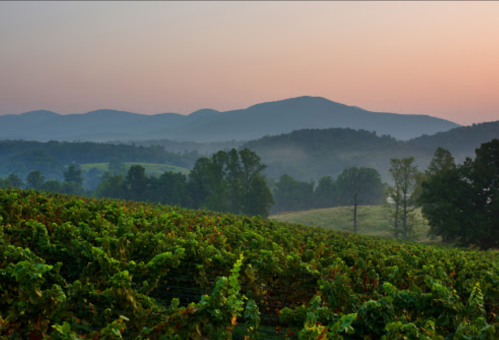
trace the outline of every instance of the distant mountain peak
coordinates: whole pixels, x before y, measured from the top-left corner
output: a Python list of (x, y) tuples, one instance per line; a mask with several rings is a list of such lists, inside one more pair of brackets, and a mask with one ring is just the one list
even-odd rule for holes
[(374, 130), (379, 135), (390, 135), (398, 139), (406, 140), (426, 134), (432, 134), (454, 128), (460, 125), (446, 120), (429, 116), (407, 115), (379, 112), (373, 112), (356, 107), (338, 103), (322, 97), (312, 96), (297, 97), (254, 105), (248, 108), (221, 112), (207, 108), (195, 111), (188, 115), (169, 113), (153, 115), (147, 115), (117, 110), (103, 109), (80, 114), (61, 115), (48, 111), (37, 111), (9, 117), (0, 116), (0, 138), (26, 138), (42, 140), (73, 140), (77, 135), (80, 140), (139, 139), (168, 138), (168, 139), (201, 142), (256, 139), (268, 135), (276, 135), (302, 129), (345, 128)]
[(45, 116), (57, 116), (61, 115), (57, 113), (52, 111), (46, 110), (35, 110), (33, 111), (25, 112), (18, 115), (19, 116), (27, 117), (38, 116), (36, 117)]
[(115, 110), (111, 109), (100, 109), (98, 110), (90, 111), (82, 114), (87, 115), (120, 115), (124, 114), (139, 115), (139, 114), (126, 111)]
[(265, 106), (299, 106), (322, 105), (333, 105), (348, 106), (341, 103), (335, 102), (323, 97), (315, 96), (300, 96), (298, 97), (291, 98), (280, 100), (274, 101), (261, 103), (251, 106), (247, 109), (259, 108)]
[(220, 113), (221, 112), (213, 109), (204, 108), (206, 109), (201, 109), (191, 113), (191, 114), (188, 115), (188, 117), (193, 118), (197, 118), (203, 116), (210, 116), (215, 115)]

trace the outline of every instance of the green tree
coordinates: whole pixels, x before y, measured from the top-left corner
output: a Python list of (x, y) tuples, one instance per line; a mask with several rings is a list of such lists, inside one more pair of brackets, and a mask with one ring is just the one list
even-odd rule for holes
[(17, 175), (12, 173), (5, 179), (4, 184), (6, 187), (17, 188), (21, 188), (25, 185), (24, 184), (21, 178)]
[(140, 165), (132, 165), (129, 170), (126, 177), (124, 182), (126, 199), (132, 200), (143, 201), (148, 200), (149, 190), (148, 186), (149, 180), (145, 172), (145, 168)]
[(242, 197), (241, 202), (243, 214), (252, 215), (260, 215), (266, 217), (268, 216), (271, 206), (275, 203), (273, 199), (271, 191), (269, 187), (265, 176), (263, 173), (267, 166), (261, 163), (261, 159), (257, 154), (246, 148), (245, 148), (239, 152), (241, 163), (241, 193)]
[[(395, 234), (395, 238), (397, 238), (399, 233), (399, 221), (402, 220), (402, 238), (407, 240), (408, 215), (413, 213), (414, 209), (415, 199), (414, 194), (417, 187), (421, 180), (421, 173), (417, 170), (417, 166), (413, 165), (414, 159), (413, 157), (410, 157), (401, 159), (393, 158), (390, 161), (391, 166), (389, 171), (393, 181), (393, 185), (387, 187), (387, 192), (388, 200), (392, 201), (395, 207), (394, 222)], [(402, 217), (398, 217), (400, 213)]]
[(49, 181), (45, 181), (41, 186), (40, 190), (50, 192), (62, 192), (61, 184), (56, 180), (47, 180)]
[(95, 196), (101, 198), (106, 197), (111, 198), (124, 199), (126, 195), (125, 194), (124, 176), (122, 174), (112, 175), (108, 172), (106, 172), (101, 176), (101, 180), (95, 191)]
[[(431, 177), (445, 170), (452, 170), (456, 168), (455, 160), (450, 151), (441, 147), (438, 147), (435, 152), (433, 158), (423, 176), (421, 176), (421, 180), (418, 184), (415, 190), (414, 197), (417, 201), (422, 193), (422, 183), (427, 180)], [(453, 239), (447, 236), (446, 236), (442, 236), (442, 242), (449, 242)]]
[(207, 165), (206, 172), (202, 175), (206, 176), (206, 182), (207, 186), (205, 187), (209, 193), (202, 204), (203, 207), (209, 210), (225, 212), (229, 211), (229, 193), (226, 175), (227, 153), (223, 151), (219, 151), (213, 155)]
[(171, 172), (164, 172), (159, 178), (153, 177), (150, 178), (151, 186), (151, 201), (157, 202), (168, 205), (189, 206), (188, 197), (186, 187), (186, 177), (184, 174)]
[(480, 148), (476, 150), (476, 156), (474, 160), (467, 158), (463, 164), (451, 169), (446, 169), (436, 173), (423, 183), (423, 191), (419, 199), (423, 214), (430, 224), (430, 235), (446, 238), (454, 238), (459, 246), (473, 246), (483, 249), (499, 247), (499, 139), (495, 139), (490, 142), (482, 144)]
[(68, 170), (64, 172), (64, 181), (61, 187), (61, 192), (66, 194), (83, 195), (86, 193), (83, 187), (83, 181), (82, 172), (78, 165), (73, 164), (68, 167)]
[(236, 149), (232, 149), (226, 153), (224, 170), (227, 194), (227, 205), (228, 203), (227, 211), (236, 214), (241, 214), (244, 210), (243, 202), (245, 199), (244, 195), (248, 194), (249, 187), (243, 187), (247, 183), (244, 183), (245, 179), (239, 154)]
[(263, 173), (265, 167), (258, 156), (247, 148), (238, 152), (233, 149), (228, 152), (222, 151), (217, 152), (210, 158), (203, 157), (198, 160), (189, 175), (189, 180), (187, 186), (191, 203), (196, 208), (205, 208), (210, 210), (243, 214), (267, 216), (270, 208), (273, 203), (272, 195)]
[(288, 211), (297, 211), (310, 209), (312, 205), (314, 196), (313, 197), (315, 184), (313, 181), (309, 182), (304, 182), (300, 181), (286, 174), (279, 177), (279, 181), (274, 184), (276, 188), (274, 192), (275, 205), (273, 211), (277, 212)]
[(357, 214), (358, 206), (362, 204), (368, 204), (374, 201), (371, 200), (379, 201), (383, 191), (383, 186), (379, 172), (375, 169), (371, 168), (361, 168), (353, 167), (342, 170), (336, 181), (338, 191), (342, 197), (342, 202), (353, 205), (353, 231), (357, 233)]
[(252, 216), (256, 216), (259, 215), (263, 217), (268, 217), (271, 208), (274, 203), (274, 200), (270, 189), (264, 176), (258, 176), (253, 179), (250, 187), (245, 199), (244, 214)]
[(211, 182), (212, 178), (210, 174), (211, 167), (211, 163), (210, 159), (205, 157), (200, 157), (196, 162), (194, 168), (190, 171), (188, 180), (187, 189), (189, 197), (190, 207), (196, 209), (200, 209), (208, 197), (212, 194), (213, 186)]
[(337, 190), (335, 182), (331, 176), (325, 176), (320, 179), (316, 188), (314, 192), (314, 208), (321, 208), (332, 207), (337, 205)]
[(28, 189), (40, 190), (42, 187), (45, 181), (45, 179), (43, 175), (40, 171), (36, 170), (29, 173), (26, 179), (26, 185)]
[(260, 215), (266, 217), (269, 215), (270, 209), (275, 202), (269, 187), (267, 184), (267, 180), (263, 172), (267, 167), (262, 161), (258, 155), (249, 149), (245, 148), (239, 152), (241, 163), (241, 185), (242, 197), (241, 202), (243, 214), (252, 215)]
[(81, 186), (83, 185), (83, 181), (82, 172), (78, 165), (73, 164), (68, 167), (68, 170), (64, 172), (64, 178), (65, 182), (72, 183), (77, 186)]
[(449, 150), (439, 147), (438, 147), (434, 154), (433, 158), (430, 163), (426, 171), (425, 172), (425, 176), (428, 177), (434, 175), (439, 172), (443, 170), (448, 170), (455, 169), (456, 166), (454, 158)]

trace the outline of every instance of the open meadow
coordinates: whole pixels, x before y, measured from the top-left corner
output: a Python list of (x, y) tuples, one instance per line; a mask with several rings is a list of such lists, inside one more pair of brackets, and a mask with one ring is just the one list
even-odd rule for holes
[[(296, 223), (308, 226), (313, 226), (320, 227), (331, 230), (351, 232), (353, 228), (353, 207), (336, 207), (293, 212), (288, 212), (271, 215), (269, 218), (279, 221), (291, 223)], [(365, 235), (393, 238), (393, 227), (390, 223), (386, 209), (382, 206), (360, 206), (358, 209), (358, 233)], [(415, 231), (415, 241), (425, 243), (433, 243), (440, 242), (440, 238), (432, 239), (427, 236), (429, 227), (426, 221), (422, 218), (420, 209), (416, 209), (416, 216), (420, 219)]]

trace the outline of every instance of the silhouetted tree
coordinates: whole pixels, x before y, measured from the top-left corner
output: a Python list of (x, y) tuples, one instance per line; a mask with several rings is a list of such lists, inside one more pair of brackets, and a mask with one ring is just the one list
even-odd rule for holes
[(21, 188), (25, 185), (24, 184), (22, 180), (18, 175), (14, 174), (10, 174), (6, 179), (4, 184), (6, 187), (15, 188)]
[(467, 158), (463, 164), (454, 168), (445, 169), (428, 178), (423, 184), (423, 191), (419, 199), (423, 214), (430, 224), (430, 235), (439, 236), (446, 238), (454, 238), (459, 246), (474, 246), (482, 249), (499, 248), (499, 139), (495, 139), (490, 142), (482, 144), (480, 148), (476, 150), (476, 156), (474, 160)]
[(50, 192), (62, 192), (62, 187), (60, 183), (56, 180), (49, 180), (45, 182), (44, 182), (41, 187), (40, 190)]
[(383, 186), (379, 172), (375, 169), (371, 168), (361, 168), (354, 167), (345, 169), (341, 172), (336, 181), (336, 183), (338, 190), (341, 194), (344, 202), (347, 202), (353, 206), (353, 231), (357, 233), (357, 214), (358, 206), (362, 204), (367, 204), (368, 202), (379, 201), (379, 198), (383, 191)]
[(405, 241), (407, 237), (407, 226), (408, 214), (413, 212), (412, 206), (416, 203), (414, 193), (418, 185), (421, 181), (421, 173), (417, 170), (417, 166), (413, 165), (414, 158), (411, 157), (401, 159), (392, 158), (390, 162), (391, 166), (389, 171), (393, 180), (393, 185), (388, 186), (387, 191), (387, 196), (393, 203), (395, 207), (395, 216), (394, 220), (395, 226), (395, 237), (398, 238), (399, 214), (401, 214), (402, 224), (402, 237)]
[(126, 198), (132, 200), (144, 201), (148, 200), (149, 189), (148, 186), (148, 178), (145, 173), (145, 168), (140, 165), (132, 165), (130, 168), (124, 181), (125, 193)]
[(325, 176), (320, 179), (316, 188), (314, 192), (314, 208), (321, 208), (332, 207), (337, 205), (338, 201), (337, 196), (338, 194), (335, 182), (330, 176)]
[(64, 181), (69, 183), (71, 182), (75, 184), (76, 185), (82, 186), (83, 185), (83, 181), (82, 172), (78, 165), (73, 164), (68, 167), (68, 170), (64, 172)]
[(29, 173), (26, 179), (26, 185), (28, 189), (40, 190), (45, 182), (45, 178), (44, 177), (40, 171), (36, 170)]

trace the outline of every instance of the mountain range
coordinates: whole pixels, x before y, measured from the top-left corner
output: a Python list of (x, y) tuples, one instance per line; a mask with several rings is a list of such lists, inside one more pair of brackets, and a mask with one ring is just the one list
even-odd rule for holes
[(55, 140), (68, 141), (100, 141), (121, 140), (168, 139), (179, 141), (212, 142), (236, 140), (241, 141), (250, 140), (270, 135), (276, 135), (300, 129), (348, 128), (372, 131), (380, 135), (389, 135), (400, 140), (406, 140), (424, 135), (431, 135), (460, 126), (450, 121), (425, 115), (410, 115), (368, 111), (355, 106), (340, 104), (321, 97), (304, 96), (285, 100), (258, 104), (245, 109), (222, 112), (210, 109), (204, 109), (185, 115), (170, 113), (147, 115), (123, 111), (109, 110), (100, 110), (79, 114), (62, 115), (51, 111), (44, 110), (27, 112), (22, 114), (0, 116), (0, 139), (21, 139), (43, 141)]

